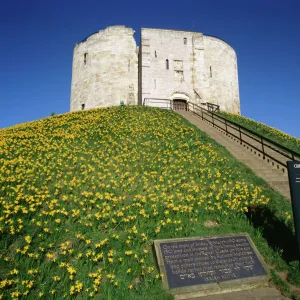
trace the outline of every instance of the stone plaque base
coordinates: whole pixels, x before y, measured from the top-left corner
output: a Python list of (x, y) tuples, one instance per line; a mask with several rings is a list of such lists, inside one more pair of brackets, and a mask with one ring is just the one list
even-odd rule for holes
[(259, 287), (263, 286), (267, 286), (269, 278), (266, 265), (251, 239), (247, 233), (217, 236), (158, 240), (154, 241), (155, 248), (160, 272), (164, 275), (163, 280), (163, 284), (166, 289), (178, 299), (188, 299), (201, 296), (224, 293)]

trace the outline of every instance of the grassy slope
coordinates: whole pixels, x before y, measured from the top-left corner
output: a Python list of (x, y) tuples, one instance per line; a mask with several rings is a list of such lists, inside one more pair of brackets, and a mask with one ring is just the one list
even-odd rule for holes
[(222, 112), (219, 112), (218, 114), (229, 119), (229, 120), (233, 121), (250, 129), (255, 132), (260, 134), (274, 141), (279, 143), (288, 148), (300, 153), (300, 139), (297, 138), (287, 134), (277, 129), (256, 121), (239, 115)]
[[(71, 113), (20, 125), (0, 131), (0, 233), (0, 294), (7, 298), (25, 294), (30, 300), (42, 295), (47, 299), (71, 298), (79, 294), (84, 299), (90, 296), (96, 299), (169, 299), (162, 287), (151, 246), (154, 239), (242, 232), (248, 232), (269, 264), (276, 265), (276, 269), (289, 270), (287, 263), (291, 256), (288, 238), (292, 238), (291, 207), (279, 194), (269, 189), (268, 185), (232, 157), (225, 149), (173, 112), (144, 107), (113, 108)], [(204, 228), (204, 220), (216, 220), (222, 225), (215, 228)]]

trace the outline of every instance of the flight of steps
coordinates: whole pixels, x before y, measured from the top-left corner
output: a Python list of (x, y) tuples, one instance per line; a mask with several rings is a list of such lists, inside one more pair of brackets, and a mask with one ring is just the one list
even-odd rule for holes
[[(275, 162), (268, 158), (263, 159), (261, 153), (258, 152), (253, 148), (246, 144), (241, 145), (239, 141), (231, 136), (230, 135), (226, 136), (226, 132), (221, 129), (218, 130), (209, 123), (204, 121), (190, 112), (186, 111), (178, 111), (183, 117), (196, 126), (226, 148), (236, 159), (242, 162), (255, 172), (257, 176), (263, 178), (275, 190), (279, 192), (289, 200), (290, 200), (290, 192), (287, 171)], [(271, 150), (268, 152), (276, 157), (282, 159), (278, 154)], [(255, 146), (259, 147), (257, 142)], [(246, 136), (244, 139), (247, 140)]]

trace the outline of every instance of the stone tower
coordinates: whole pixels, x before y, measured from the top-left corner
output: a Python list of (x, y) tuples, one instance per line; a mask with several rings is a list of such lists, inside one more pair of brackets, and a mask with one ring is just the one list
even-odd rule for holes
[(133, 29), (122, 26), (112, 26), (90, 36), (75, 46), (73, 62), (71, 100), (71, 111), (83, 109), (119, 105), (122, 100), (127, 105), (136, 104), (142, 104), (145, 98), (160, 98), (184, 101), (189, 101), (199, 104), (208, 102), (220, 105), (221, 110), (233, 113), (240, 113), (240, 106), (236, 55), (234, 49), (221, 39), (196, 32), (173, 30), (142, 28), (140, 48), (136, 47)]
[(238, 83), (237, 64), (236, 54), (232, 47), (222, 40), (211, 36), (207, 36), (197, 32), (191, 32), (175, 30), (155, 29), (142, 28), (141, 33), (141, 42), (139, 59), (140, 69), (140, 88), (139, 101), (141, 102), (146, 98), (163, 98), (175, 100), (176, 99), (190, 101), (198, 104), (208, 102), (220, 105), (221, 110), (234, 113), (240, 113), (240, 107)]
[(134, 30), (123, 26), (112, 26), (93, 34), (74, 47), (71, 96), (71, 111), (100, 107), (120, 105), (120, 100), (127, 104), (137, 104), (138, 82), (138, 52), (134, 36)]

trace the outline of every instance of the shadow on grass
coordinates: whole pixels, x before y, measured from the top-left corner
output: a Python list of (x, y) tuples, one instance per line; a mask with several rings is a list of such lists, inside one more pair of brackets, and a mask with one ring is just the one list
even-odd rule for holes
[(288, 263), (299, 259), (298, 250), (296, 237), (292, 230), (282, 221), (277, 218), (271, 210), (267, 207), (257, 207), (255, 208), (250, 208), (248, 213), (246, 214), (249, 220), (255, 228), (262, 228), (262, 235), (269, 245), (269, 246), (275, 250), (278, 250), (282, 252), (281, 255), (282, 259)]

